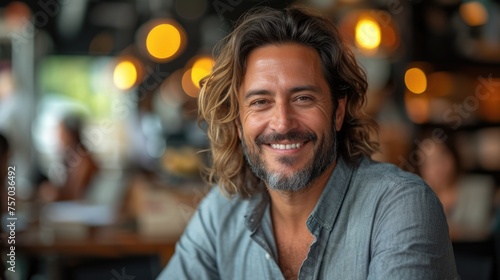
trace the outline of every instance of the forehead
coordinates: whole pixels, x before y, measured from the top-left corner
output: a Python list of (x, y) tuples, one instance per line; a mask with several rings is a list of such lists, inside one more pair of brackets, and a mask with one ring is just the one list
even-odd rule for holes
[(244, 90), (260, 84), (272, 84), (273, 86), (297, 84), (321, 84), (326, 83), (323, 73), (320, 58), (318, 53), (314, 48), (298, 44), (288, 43), (290, 44), (268, 45), (260, 47), (252, 51), (248, 56), (241, 87)]
[(259, 47), (251, 51), (247, 57), (245, 73), (252, 68), (260, 64), (265, 63), (270, 64), (274, 63), (291, 65), (298, 64), (303, 67), (313, 67), (322, 66), (318, 52), (313, 48), (305, 45), (294, 43), (286, 43), (284, 44), (272, 44)]

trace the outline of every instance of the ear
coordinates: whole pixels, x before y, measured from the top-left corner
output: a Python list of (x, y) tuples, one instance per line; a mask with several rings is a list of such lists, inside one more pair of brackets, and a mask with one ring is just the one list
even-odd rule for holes
[(342, 127), (343, 122), (345, 115), (346, 104), (347, 98), (345, 95), (343, 98), (338, 99), (337, 106), (335, 114), (335, 127), (337, 131), (340, 131)]

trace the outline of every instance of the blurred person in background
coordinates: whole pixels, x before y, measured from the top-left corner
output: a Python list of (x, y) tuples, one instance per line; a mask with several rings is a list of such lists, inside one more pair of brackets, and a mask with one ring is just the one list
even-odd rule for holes
[(15, 109), (14, 102), (15, 96), (13, 75), (12, 72), (10, 62), (4, 61), (0, 61), (0, 128), (7, 126)]
[(213, 189), (200, 205), (176, 246), (175, 254), (158, 279), (454, 279), (458, 279), (446, 221), (441, 204), (430, 188), (417, 175), (405, 172), (393, 165), (371, 161), (370, 157), (378, 148), (378, 144), (370, 139), (371, 132), (377, 133), (377, 125), (364, 111), (367, 86), (366, 76), (335, 26), (329, 19), (294, 7), (281, 10), (262, 8), (248, 12), (239, 22), (232, 33), (221, 43), (212, 73), (205, 79), (198, 99), (200, 119), (206, 123), (210, 146), (211, 165), (207, 171), (209, 181), (219, 187)]
[(483, 176), (472, 176), (463, 171), (460, 157), (455, 145), (453, 133), (445, 132), (442, 138), (432, 137), (433, 129), (428, 129), (421, 132), (418, 143), (415, 149), (421, 158), (416, 168), (418, 173), (429, 185), (440, 199), (444, 209), (449, 227), (450, 236), (452, 241), (477, 240), (484, 240), (492, 233), (492, 222), (494, 206), (494, 186), (477, 179), (486, 178)]
[(20, 130), (19, 132), (20, 122), (16, 115), (21, 109), (22, 100), (16, 88), (14, 76), (10, 61), (0, 61), (0, 128), (6, 137), (10, 138), (11, 150), (16, 150), (18, 143), (22, 141), (24, 136)]
[(57, 172), (56, 177), (51, 181), (47, 180), (42, 183), (38, 191), (38, 199), (44, 202), (67, 200), (81, 200), (85, 198), (87, 191), (93, 180), (99, 172), (99, 168), (91, 153), (82, 142), (82, 137), (83, 121), (82, 117), (76, 114), (69, 114), (63, 118), (59, 125), (57, 130), (61, 151), (62, 158), (63, 172)]

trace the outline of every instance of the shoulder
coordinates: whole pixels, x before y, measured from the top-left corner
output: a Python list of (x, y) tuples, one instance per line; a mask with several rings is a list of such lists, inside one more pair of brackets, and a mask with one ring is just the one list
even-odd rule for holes
[(429, 186), (418, 175), (407, 172), (392, 164), (388, 163), (381, 163), (365, 158), (354, 171), (349, 189), (349, 198), (354, 201), (361, 201), (364, 208), (371, 206), (376, 213), (380, 213), (384, 210), (392, 212), (396, 209), (402, 210), (409, 215), (415, 215), (420, 211), (429, 215), (442, 215), (442, 206), (439, 199)]
[(432, 195), (434, 194), (430, 187), (426, 184), (422, 178), (415, 174), (403, 170), (394, 164), (377, 162), (365, 157), (360, 162), (353, 179), (355, 184), (359, 184), (363, 185), (363, 188), (369, 188), (375, 191), (381, 192), (400, 191), (410, 188), (414, 191), (428, 193)]
[(246, 214), (248, 207), (248, 200), (242, 198), (238, 196), (228, 197), (223, 194), (218, 186), (214, 186), (206, 196), (200, 203), (197, 209), (197, 214), (202, 220), (211, 222), (215, 227), (230, 220), (236, 220), (243, 219)]
[(240, 209), (245, 204), (246, 200), (241, 198), (238, 196), (234, 196), (230, 197), (223, 194), (218, 186), (213, 186), (206, 196), (201, 202), (199, 207), (202, 208), (209, 209), (216, 212), (225, 211), (231, 209), (235, 210), (235, 209)]
[[(370, 246), (371, 255), (370, 274), (378, 279), (455, 279), (456, 272), (446, 219), (439, 199), (425, 182), (417, 175), (407, 172), (392, 164), (380, 163), (365, 159), (360, 164), (353, 178), (354, 182), (352, 186), (357, 190), (357, 198), (365, 196), (357, 207), (363, 209), (369, 218), (370, 228)], [(392, 263), (389, 269), (387, 263)]]

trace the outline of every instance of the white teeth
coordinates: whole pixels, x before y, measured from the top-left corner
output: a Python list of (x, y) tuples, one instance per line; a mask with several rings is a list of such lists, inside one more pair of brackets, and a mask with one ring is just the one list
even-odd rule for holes
[(296, 143), (294, 144), (271, 144), (271, 147), (275, 149), (283, 150), (294, 149), (299, 148), (301, 145), (301, 143)]

